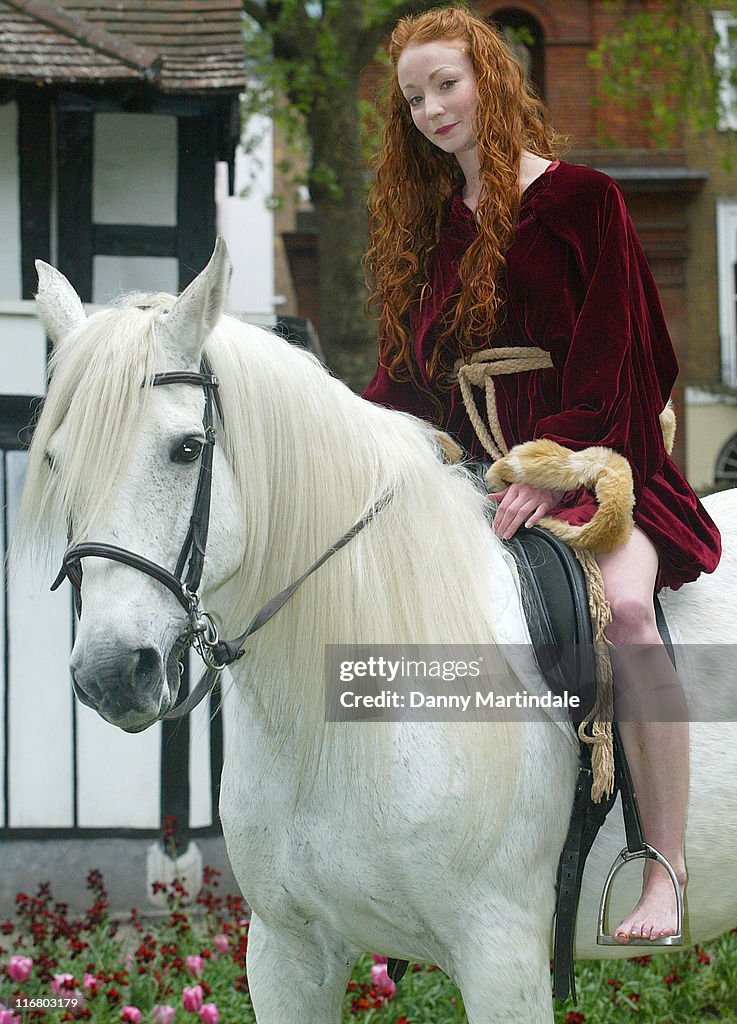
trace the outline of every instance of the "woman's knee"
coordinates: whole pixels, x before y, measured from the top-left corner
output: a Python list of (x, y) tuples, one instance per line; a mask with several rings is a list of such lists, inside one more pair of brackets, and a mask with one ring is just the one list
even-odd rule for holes
[(611, 621), (605, 632), (609, 640), (615, 643), (648, 643), (657, 642), (659, 638), (652, 595), (645, 594), (629, 593), (611, 593), (607, 595), (611, 611)]

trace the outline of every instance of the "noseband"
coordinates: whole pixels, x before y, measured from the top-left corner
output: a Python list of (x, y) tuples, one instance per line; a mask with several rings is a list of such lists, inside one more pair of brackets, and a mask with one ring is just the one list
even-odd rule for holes
[(308, 577), (362, 530), (392, 498), (392, 492), (387, 492), (300, 576), (271, 599), (258, 611), (244, 631), (232, 641), (221, 641), (211, 615), (201, 608), (199, 591), (204, 563), (209, 526), (215, 437), (214, 408), (223, 423), (223, 414), (218, 392), (219, 382), (203, 357), (199, 371), (176, 371), (154, 375), (152, 385), (187, 384), (203, 387), (205, 399), (203, 425), (205, 437), (190, 524), (173, 573), (141, 555), (124, 548), (102, 543), (84, 542), (70, 547), (64, 555), (61, 568), (51, 587), (54, 592), (67, 577), (73, 587), (75, 607), (80, 618), (82, 611), (81, 587), (83, 578), (82, 559), (86, 557), (103, 558), (129, 566), (151, 577), (168, 589), (187, 613), (188, 625), (176, 640), (180, 669), (187, 650), (194, 647), (208, 668), (194, 690), (181, 704), (165, 713), (164, 718), (179, 718), (188, 713), (209, 693), (219, 672), (243, 656), (245, 640), (269, 621)]

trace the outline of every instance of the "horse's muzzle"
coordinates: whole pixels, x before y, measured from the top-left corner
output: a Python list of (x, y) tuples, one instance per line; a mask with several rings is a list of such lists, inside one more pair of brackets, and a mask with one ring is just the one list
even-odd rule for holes
[(154, 647), (143, 647), (135, 650), (125, 651), (104, 659), (73, 656), (70, 666), (74, 691), (80, 701), (94, 710), (110, 723), (128, 732), (139, 732), (155, 722), (171, 703), (161, 654)]

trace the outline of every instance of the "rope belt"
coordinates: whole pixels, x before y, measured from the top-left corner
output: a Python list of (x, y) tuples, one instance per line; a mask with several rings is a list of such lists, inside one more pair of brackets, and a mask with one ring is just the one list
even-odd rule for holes
[[(584, 569), (595, 644), (597, 684), (595, 707), (579, 728), (579, 739), (592, 747), (592, 800), (598, 801), (612, 792), (614, 787), (613, 718), (613, 675), (605, 629), (611, 620), (611, 610), (605, 595), (602, 576), (593, 551), (574, 548), (575, 554)], [(550, 353), (531, 345), (487, 349), (474, 353), (467, 362), (458, 361), (455, 368), (464, 406), (479, 440), (494, 462), (510, 454), (499, 421), (494, 380), (497, 376), (553, 367)], [(473, 386), (485, 389), (488, 429), (482, 418), (471, 390)]]
[[(455, 369), (465, 407), (472, 424), (481, 443), (492, 459), (496, 460), (507, 455), (509, 450), (504, 439), (498, 417), (494, 380), (494, 376), (553, 367), (551, 355), (543, 349), (525, 346), (490, 348), (473, 354), (468, 363), (458, 362)], [(486, 407), (489, 429), (485, 425), (474, 400), (471, 390), (471, 385), (486, 389)]]

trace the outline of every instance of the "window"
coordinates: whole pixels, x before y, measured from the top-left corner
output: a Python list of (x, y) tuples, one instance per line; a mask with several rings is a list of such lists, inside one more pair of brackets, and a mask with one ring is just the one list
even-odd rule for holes
[(721, 350), (722, 380), (727, 385), (737, 388), (737, 200), (720, 200), (717, 204), (717, 248), (718, 270), (719, 324)]
[(716, 483), (730, 483), (737, 486), (737, 435), (735, 435), (725, 444), (720, 453), (717, 462), (715, 476)]
[(721, 131), (737, 130), (737, 15), (727, 11), (713, 11), (712, 16), (714, 30), (718, 40), (715, 49), (715, 65), (719, 81), (718, 96), (718, 126)]
[(524, 11), (514, 8), (502, 8), (494, 13), (488, 20), (500, 29), (507, 38), (515, 55), (522, 65), (528, 78), (541, 98), (545, 98), (545, 67), (544, 34), (540, 23), (531, 15)]

